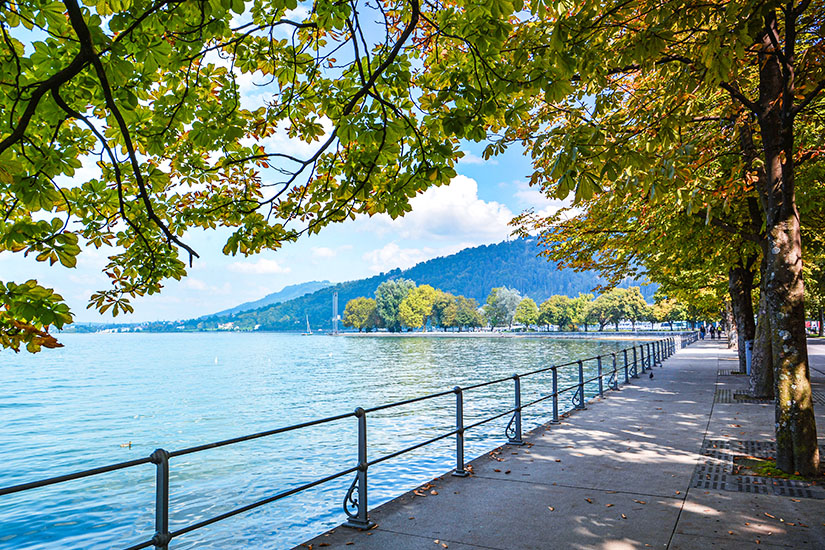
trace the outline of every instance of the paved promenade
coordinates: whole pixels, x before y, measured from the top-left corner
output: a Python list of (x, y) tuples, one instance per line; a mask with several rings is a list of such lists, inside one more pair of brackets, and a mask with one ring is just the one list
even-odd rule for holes
[[(704, 340), (680, 351), (654, 371), (655, 378), (642, 377), (564, 419), (560, 425), (543, 427), (526, 436), (526, 447), (505, 446), (472, 462), (473, 476), (462, 479), (446, 475), (433, 481), (423, 497), (408, 493), (375, 509), (369, 514), (378, 527), (365, 533), (340, 526), (296, 548), (300, 549), (439, 550), (472, 550), (584, 549), (621, 550), (652, 548), (682, 550), (772, 548), (825, 549), (825, 488), (803, 483), (733, 474), (733, 456), (770, 452), (773, 438), (773, 404), (743, 402), (735, 395), (746, 388), (745, 378), (726, 374), (738, 367), (735, 355), (719, 341)], [(825, 440), (825, 342), (811, 341), (810, 347), (820, 444)]]

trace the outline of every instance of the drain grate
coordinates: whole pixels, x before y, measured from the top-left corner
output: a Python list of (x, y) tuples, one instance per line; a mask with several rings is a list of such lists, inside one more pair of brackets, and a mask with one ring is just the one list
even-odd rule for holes
[(735, 402), (751, 403), (758, 404), (774, 404), (774, 399), (758, 398), (754, 398), (749, 395), (746, 390), (738, 390), (734, 392), (733, 397)]
[(825, 488), (803, 481), (733, 474), (733, 461), (736, 456), (774, 456), (776, 451), (775, 443), (770, 441), (740, 440), (708, 440), (703, 443), (702, 452), (704, 459), (695, 469), (691, 484), (693, 488), (731, 491), (758, 494), (770, 494), (781, 496), (825, 500)]
[(775, 401), (771, 399), (754, 398), (749, 396), (746, 390), (737, 390), (717, 388), (714, 395), (714, 403), (719, 404), (745, 403), (754, 404), (771, 404)]
[(732, 390), (728, 389), (720, 389), (716, 388), (714, 396), (714, 403), (719, 404), (728, 404), (733, 403), (733, 394)]
[(739, 370), (728, 369), (719, 369), (717, 373), (718, 376), (744, 376), (747, 374), (745, 373), (737, 371)]

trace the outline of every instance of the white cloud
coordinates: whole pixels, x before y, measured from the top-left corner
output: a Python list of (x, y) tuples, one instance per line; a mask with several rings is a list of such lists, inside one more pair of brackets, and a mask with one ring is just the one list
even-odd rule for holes
[(507, 224), (513, 217), (512, 211), (505, 205), (492, 201), (484, 201), (478, 197), (478, 183), (471, 178), (459, 174), (446, 186), (430, 188), (424, 193), (413, 198), (410, 202), (412, 210), (403, 217), (393, 220), (387, 215), (378, 215), (368, 220), (364, 219), (361, 229), (372, 232), (391, 233), (403, 239), (451, 240), (459, 238), (471, 245), (484, 244), (500, 241), (508, 237), (511, 231)]
[(516, 190), (514, 194), (524, 209), (533, 208), (538, 215), (545, 217), (552, 215), (561, 209), (571, 206), (573, 198), (567, 199), (548, 198), (538, 187), (531, 187), (527, 182), (519, 181), (515, 182)]
[(326, 247), (313, 247), (311, 250), (313, 257), (321, 259), (327, 259), (335, 257), (338, 253), (336, 251), (330, 248)]
[(290, 268), (281, 266), (277, 261), (262, 258), (255, 262), (234, 262), (228, 266), (228, 270), (239, 273), (257, 275), (272, 274), (282, 274), (290, 272)]
[(204, 291), (209, 289), (209, 285), (202, 281), (194, 278), (189, 277), (184, 280), (183, 285), (188, 288), (199, 291)]
[(333, 249), (328, 247), (313, 247), (311, 251), (313, 258), (321, 260), (331, 259), (339, 255), (339, 253), (345, 252), (350, 250), (353, 248), (352, 245), (343, 245)]

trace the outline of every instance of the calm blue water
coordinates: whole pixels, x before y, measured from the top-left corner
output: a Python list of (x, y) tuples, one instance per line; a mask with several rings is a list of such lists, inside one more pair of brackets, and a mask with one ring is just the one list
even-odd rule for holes
[[(173, 450), (374, 406), (630, 347), (630, 342), (496, 338), (371, 338), (229, 333), (210, 334), (119, 334), (63, 335), (64, 348), (31, 355), (0, 351), (0, 487), (147, 456), (156, 448)], [(354, 417), (329, 424), (176, 458), (171, 461), (170, 528), (174, 530), (355, 465), (357, 448)], [(129, 469), (0, 498), (0, 549), (122, 549), (152, 537), (154, 530), (154, 464)], [(348, 476), (175, 539), (170, 548), (224, 549), (250, 547), (289, 548), (347, 519), (340, 506), (352, 476)], [(455, 428), (455, 398), (448, 396), (368, 415), (369, 456), (370, 460)], [(454, 467), (453, 437), (370, 468), (370, 507), (374, 507)], [(465, 393), (465, 425), (512, 407), (513, 386), (508, 382)], [(467, 460), (505, 442), (506, 417), (469, 432), (465, 444)], [(524, 403), (550, 391), (549, 375), (521, 380)], [(549, 419), (550, 400), (524, 414), (525, 431)], [(567, 385), (575, 375), (572, 369), (560, 381)]]

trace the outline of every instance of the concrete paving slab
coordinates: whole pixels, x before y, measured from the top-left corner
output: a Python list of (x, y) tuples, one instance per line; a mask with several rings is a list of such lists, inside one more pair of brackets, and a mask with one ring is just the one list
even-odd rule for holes
[(576, 446), (539, 446), (514, 448), (505, 447), (472, 463), (476, 475), (496, 479), (504, 479), (596, 489), (635, 492), (665, 496), (672, 496), (685, 489), (701, 456), (699, 452), (702, 441), (697, 441), (693, 451), (634, 441), (615, 448), (586, 443)]
[(762, 550), (769, 549), (786, 549), (795, 547), (782, 544), (773, 544), (769, 537), (758, 538), (756, 537), (749, 541), (735, 540), (727, 538), (690, 535), (684, 535), (676, 533), (673, 537), (667, 550), (729, 550), (758, 549)]
[(769, 495), (729, 492), (704, 491), (691, 489), (686, 500), (676, 531), (685, 546), (690, 536), (719, 538), (725, 540), (727, 544), (739, 543), (738, 548), (746, 548), (758, 541), (775, 545), (799, 548), (825, 548), (825, 530), (822, 525), (825, 520), (825, 500), (799, 499)]
[[(359, 537), (355, 548), (374, 549), (396, 548), (396, 546), (381, 546), (382, 540), (374, 534), (381, 531), (402, 534), (414, 534), (423, 538), (421, 548), (437, 548), (432, 541), (439, 540), (451, 546), (456, 543), (477, 547), (528, 550), (532, 549), (609, 547), (614, 543), (623, 545), (616, 548), (665, 547), (671, 535), (670, 531), (648, 529), (651, 521), (661, 525), (674, 524), (679, 513), (681, 499), (652, 498), (647, 495), (602, 491), (475, 477), (462, 479), (452, 478), (436, 486), (438, 496), (418, 497), (408, 495), (378, 508), (371, 516), (378, 525), (371, 537)], [(312, 540), (309, 544), (328, 543), (330, 549), (343, 548), (353, 540), (352, 535), (340, 530), (330, 536)]]

